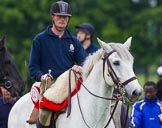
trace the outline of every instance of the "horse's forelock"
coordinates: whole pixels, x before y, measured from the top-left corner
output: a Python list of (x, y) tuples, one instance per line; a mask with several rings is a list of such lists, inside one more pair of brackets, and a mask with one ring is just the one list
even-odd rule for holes
[(6, 40), (5, 36), (1, 39), (0, 40), (0, 50), (3, 50), (5, 47), (5, 41), (6, 43), (5, 39)]
[(130, 61), (133, 61), (133, 57), (128, 50), (128, 49), (123, 46), (123, 44), (117, 43), (110, 43), (110, 46), (117, 51), (118, 54), (122, 59)]

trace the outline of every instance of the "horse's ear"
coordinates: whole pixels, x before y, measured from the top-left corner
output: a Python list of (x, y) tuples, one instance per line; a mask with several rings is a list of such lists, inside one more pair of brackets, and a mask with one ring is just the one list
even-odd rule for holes
[(105, 42), (101, 40), (97, 37), (98, 42), (101, 48), (103, 48), (105, 50), (109, 50), (111, 48), (108, 44), (107, 46), (107, 42), (106, 44)]
[(6, 40), (6, 36), (4, 35), (1, 40), (2, 44), (2, 46), (5, 46)]
[(129, 50), (129, 49), (131, 45), (132, 36), (131, 38), (130, 36), (124, 44), (125, 47)]

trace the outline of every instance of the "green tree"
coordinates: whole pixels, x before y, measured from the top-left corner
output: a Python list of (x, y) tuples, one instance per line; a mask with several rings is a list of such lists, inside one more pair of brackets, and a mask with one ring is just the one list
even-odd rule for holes
[[(137, 72), (137, 69), (144, 71), (145, 75), (149, 77), (151, 65), (158, 65), (162, 54), (161, 55), (162, 48), (161, 50), (162, 40), (161, 36), (162, 30), (162, 20), (161, 16), (162, 8), (162, 2), (159, 0), (154, 0), (154, 2), (157, 2), (156, 6), (152, 7), (149, 0), (136, 0), (138, 2), (134, 2), (135, 0), (94, 0), (65, 0), (71, 4), (73, 14), (70, 22), (68, 27), (72, 33), (76, 33), (75, 26), (83, 22), (88, 22), (94, 25), (95, 29), (96, 29), (95, 38), (98, 37), (107, 42), (121, 42), (125, 41), (128, 37), (133, 36), (132, 48), (132, 52), (135, 58), (135, 68)], [(14, 60), (25, 80), (30, 80), (27, 66), (28, 64), (29, 54), (32, 41), (35, 35), (45, 29), (51, 23), (51, 19), (49, 13), (49, 11), (51, 4), (56, 1), (38, 0), (1, 0), (0, 3), (1, 8), (0, 9), (1, 18), (0, 23), (0, 29), (1, 27), (0, 35), (7, 35), (7, 46), (13, 56)]]

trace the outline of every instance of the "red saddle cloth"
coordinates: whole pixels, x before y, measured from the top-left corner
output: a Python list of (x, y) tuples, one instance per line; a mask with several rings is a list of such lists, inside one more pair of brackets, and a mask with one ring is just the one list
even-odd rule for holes
[[(39, 108), (44, 108), (44, 107), (51, 110), (55, 111), (59, 111), (66, 107), (68, 103), (68, 96), (62, 103), (58, 104), (57, 104), (48, 100), (44, 97), (43, 97), (39, 104)], [(78, 89), (79, 91), (81, 84), (82, 79), (81, 76), (77, 82), (76, 86), (77, 89), (72, 90), (71, 96), (74, 96), (77, 92), (77, 90)]]

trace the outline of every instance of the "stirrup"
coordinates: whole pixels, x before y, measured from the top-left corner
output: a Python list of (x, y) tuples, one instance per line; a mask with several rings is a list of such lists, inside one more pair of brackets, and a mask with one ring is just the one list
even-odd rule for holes
[(50, 126), (45, 126), (40, 123), (39, 118), (36, 122), (36, 127), (39, 128), (52, 128), (51, 124)]

